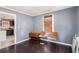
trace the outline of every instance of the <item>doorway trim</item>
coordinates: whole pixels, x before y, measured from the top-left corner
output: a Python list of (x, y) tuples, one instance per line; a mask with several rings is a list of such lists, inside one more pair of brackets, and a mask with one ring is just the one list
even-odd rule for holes
[(14, 30), (15, 42), (14, 44), (16, 44), (16, 14), (15, 14), (8, 12), (4, 11), (0, 11), (0, 13), (1, 13), (14, 16)]
[(43, 17), (43, 21), (42, 19), (43, 28), (42, 26), (43, 30), (42, 28), (43, 32), (44, 32), (44, 16), (46, 16), (52, 15), (52, 32), (54, 32), (54, 14), (50, 14), (48, 15), (44, 15)]

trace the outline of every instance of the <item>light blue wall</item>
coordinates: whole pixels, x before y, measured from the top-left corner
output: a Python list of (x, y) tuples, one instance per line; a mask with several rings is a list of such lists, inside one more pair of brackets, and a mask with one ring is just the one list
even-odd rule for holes
[(34, 18), (34, 23), (35, 21), (34, 26), (34, 31), (39, 32), (43, 31), (43, 16), (37, 16), (35, 17)]
[[(71, 44), (72, 43), (72, 39), (75, 33), (76, 35), (77, 31), (77, 7), (72, 7), (74, 8), (70, 8), (58, 11), (53, 13), (48, 13), (50, 14), (54, 14), (54, 23), (55, 21), (54, 28), (55, 32), (58, 32), (58, 40), (57, 41), (65, 43), (67, 43)], [(42, 24), (43, 17), (44, 15), (40, 15), (35, 17), (35, 22), (34, 20), (35, 24), (35, 31), (39, 32), (43, 30), (43, 22)], [(44, 14), (46, 15), (48, 14)]]
[[(79, 11), (78, 11), (78, 13), (77, 13), (77, 7), (70, 8), (62, 10), (53, 13), (49, 13), (50, 16), (51, 14), (54, 14), (54, 22), (56, 23), (54, 25), (55, 25), (54, 29), (55, 29), (56, 32), (58, 32), (58, 40), (57, 41), (59, 41), (59, 42), (69, 43), (70, 44), (72, 43), (72, 39), (75, 33), (76, 35), (77, 31), (79, 32), (79, 26), (78, 26), (78, 29), (77, 29), (77, 23), (78, 23), (78, 25), (79, 25), (79, 23), (77, 22), (77, 17), (79, 22), (79, 18), (78, 18), (79, 16), (78, 14), (79, 13)], [(40, 32), (43, 31), (43, 22), (42, 21), (43, 21), (43, 17), (44, 15), (48, 15), (49, 14), (39, 15), (39, 16), (31, 17), (32, 16), (25, 15), (14, 11), (11, 11), (11, 10), (5, 9), (0, 7), (0, 11), (5, 11), (5, 12), (13, 13), (13, 14), (16, 14), (16, 31), (17, 33), (16, 33), (17, 34), (16, 37), (17, 37), (17, 40), (16, 40), (17, 42), (25, 39), (25, 38), (28, 38), (28, 33), (31, 32), (34, 29), (35, 31)], [(79, 10), (79, 8), (78, 9)], [(78, 17), (77, 16), (78, 15)], [(33, 25), (35, 25), (33, 26)]]
[(59, 37), (58, 41), (68, 43), (70, 43), (71, 45), (73, 37), (77, 32), (77, 8), (75, 6), (74, 8), (70, 8), (65, 10), (59, 11), (55, 13), (54, 12), (55, 18), (55, 31), (58, 32), (59, 36)]
[(79, 35), (79, 7), (77, 7), (77, 23), (78, 25), (77, 32)]
[(3, 8), (0, 7), (0, 11), (2, 11), (10, 13), (16, 14), (16, 42), (18, 42), (27, 38), (28, 38), (28, 33), (32, 31), (33, 27), (33, 21), (31, 16), (26, 15), (13, 11)]

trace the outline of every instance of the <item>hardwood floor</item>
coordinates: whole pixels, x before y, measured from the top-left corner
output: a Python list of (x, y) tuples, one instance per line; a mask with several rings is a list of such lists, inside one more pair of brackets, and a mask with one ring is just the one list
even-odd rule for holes
[(44, 44), (40, 44), (40, 42), (38, 41), (29, 41), (31, 40), (27, 41), (14, 45), (0, 50), (0, 53), (71, 53), (72, 51), (71, 47), (57, 44), (55, 43), (53, 43), (42, 41)]

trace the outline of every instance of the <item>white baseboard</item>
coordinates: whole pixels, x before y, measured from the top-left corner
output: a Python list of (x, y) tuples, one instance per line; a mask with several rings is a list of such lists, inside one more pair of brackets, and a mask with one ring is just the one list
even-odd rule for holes
[(16, 44), (23, 43), (21, 42), (28, 41), (30, 39), (28, 38), (23, 40), (22, 40), (18, 42), (16, 42)]
[(47, 41), (59, 44), (69, 46), (73, 47), (72, 46), (72, 44), (69, 44), (60, 42), (49, 40), (42, 39), (45, 41)]
[[(42, 40), (55, 43), (63, 45), (70, 46), (72, 47), (72, 44), (64, 43), (55, 41), (42, 39)], [(23, 40), (22, 40), (16, 43), (17, 44), (22, 43), (20, 42), (28, 41), (30, 39), (28, 38)]]
[(62, 45), (71, 46), (72, 48), (72, 44), (65, 43), (59, 42), (54, 42)]

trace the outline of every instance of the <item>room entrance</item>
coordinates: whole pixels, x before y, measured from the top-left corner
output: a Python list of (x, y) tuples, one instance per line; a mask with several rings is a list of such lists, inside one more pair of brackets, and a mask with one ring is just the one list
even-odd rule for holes
[(0, 14), (0, 49), (13, 45), (16, 43), (16, 30), (15, 23), (16, 25), (15, 19), (16, 21), (16, 16), (13, 14), (8, 13), (4, 12), (1, 11)]

